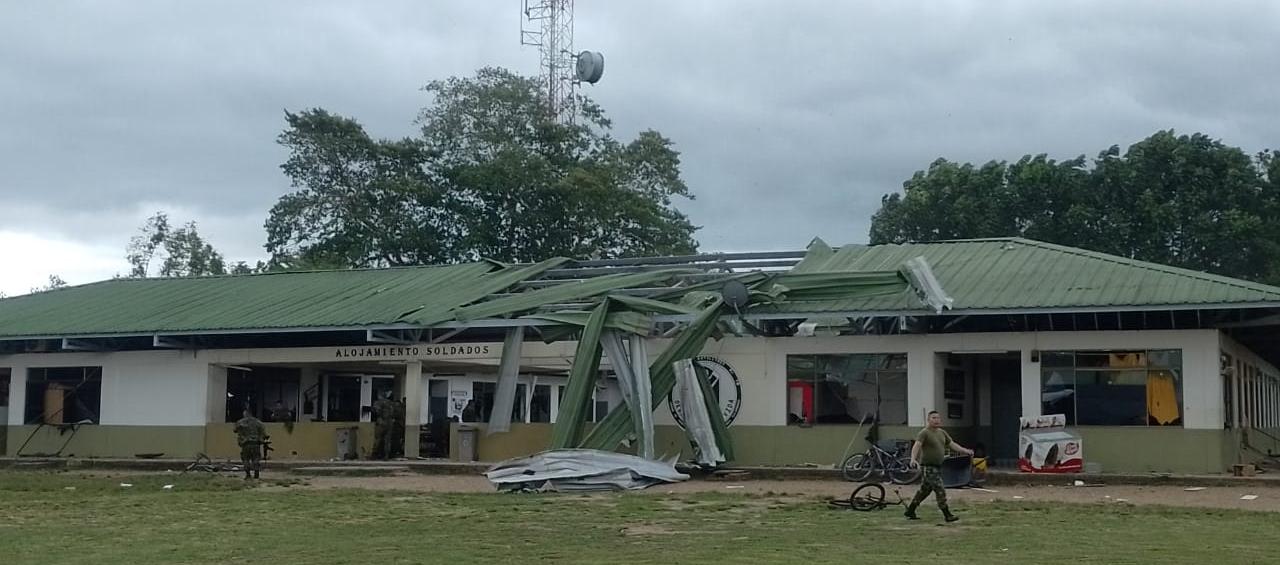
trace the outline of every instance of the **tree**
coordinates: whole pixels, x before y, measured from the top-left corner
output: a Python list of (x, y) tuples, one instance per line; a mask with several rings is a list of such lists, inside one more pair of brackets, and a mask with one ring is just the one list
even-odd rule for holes
[(1173, 131), (1160, 131), (1128, 148), (1122, 155), (1117, 145), (1103, 151), (1089, 164), (1084, 157), (1058, 162), (1043, 156), (1027, 156), (1014, 163), (994, 162), (978, 167), (939, 159), (904, 183), (902, 194), (887, 194), (872, 219), (870, 240), (876, 243), (1018, 236), (1247, 279), (1276, 281), (1280, 271), (1280, 230), (1266, 221), (1280, 206), (1280, 189), (1275, 172), (1280, 171), (1268, 151), (1252, 159), (1244, 152), (1201, 134), (1177, 136)]
[(50, 274), (48, 278), (48, 282), (45, 286), (39, 287), (34, 287), (30, 289), (30, 294), (34, 294), (53, 290), (65, 287), (69, 285), (59, 276)]
[[(158, 271), (159, 276), (172, 277), (189, 277), (227, 274), (224, 257), (200, 236), (195, 222), (190, 222), (177, 229), (172, 229), (166, 213), (158, 212), (144, 223), (140, 230), (140, 234), (132, 238), (128, 244), (126, 258), (132, 266), (130, 276), (137, 278), (150, 276), (152, 263), (158, 253), (162, 254), (162, 261)], [(239, 263), (236, 270), (241, 271), (249, 268), (243, 263)]]
[(267, 221), (267, 246), (275, 264), (298, 261), (359, 267), (453, 262), (485, 258), (509, 262), (530, 262), (554, 256), (607, 257), (694, 252), (693, 225), (673, 206), (676, 198), (692, 198), (679, 173), (680, 158), (671, 141), (651, 130), (624, 144), (609, 135), (611, 124), (599, 107), (585, 98), (580, 101), (576, 124), (558, 123), (548, 112), (538, 81), (488, 67), (472, 77), (430, 82), (425, 88), (434, 101), (419, 114), (420, 136), (396, 140), (373, 140), (355, 120), (320, 109), (285, 114), (289, 126), (278, 140), (291, 152), (282, 168), (298, 190), (279, 199)]

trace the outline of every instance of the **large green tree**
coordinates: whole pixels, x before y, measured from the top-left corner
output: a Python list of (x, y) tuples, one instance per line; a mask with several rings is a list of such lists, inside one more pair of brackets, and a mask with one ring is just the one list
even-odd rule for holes
[(267, 248), (276, 264), (300, 262), (358, 267), (438, 263), (483, 259), (525, 263), (555, 256), (606, 258), (637, 255), (693, 253), (695, 228), (674, 205), (678, 198), (692, 198), (680, 175), (680, 161), (671, 141), (651, 130), (626, 143), (611, 136), (611, 123), (596, 104), (581, 98), (573, 125), (560, 122), (550, 115), (538, 81), (489, 67), (473, 76), (432, 82), (425, 87), (433, 102), (418, 115), (419, 135), (397, 140), (375, 139), (356, 120), (318, 109), (286, 114), (288, 126), (278, 140), (291, 153), (282, 168), (297, 190), (281, 198), (267, 218)]
[(994, 161), (981, 166), (939, 159), (904, 183), (903, 192), (886, 195), (872, 220), (870, 240), (877, 243), (1018, 236), (1247, 279), (1280, 282), (1280, 229), (1270, 220), (1280, 207), (1280, 166), (1270, 151), (1252, 159), (1247, 153), (1201, 134), (1177, 135), (1172, 131), (1160, 131), (1122, 151), (1115, 145), (1088, 162), (1084, 157), (1059, 162), (1043, 156), (1027, 156), (1013, 163)]
[[(131, 266), (130, 277), (138, 278), (156, 275), (168, 277), (188, 277), (227, 274), (227, 266), (221, 253), (217, 251), (199, 235), (195, 221), (176, 228), (171, 226), (167, 214), (158, 212), (149, 218), (130, 241), (126, 249), (126, 258)], [(250, 269), (243, 263), (237, 263), (231, 271), (237, 274), (247, 273)], [(161, 259), (158, 268), (154, 263), (157, 258)]]

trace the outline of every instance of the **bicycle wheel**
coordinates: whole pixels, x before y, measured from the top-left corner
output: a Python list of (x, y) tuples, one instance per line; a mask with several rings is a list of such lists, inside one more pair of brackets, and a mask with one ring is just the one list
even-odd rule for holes
[(213, 463), (206, 454), (202, 453), (197, 453), (195, 460), (186, 467), (183, 471), (184, 474), (193, 471), (208, 471)]
[(874, 462), (864, 453), (859, 453), (850, 456), (843, 462), (841, 468), (842, 474), (846, 480), (853, 482), (861, 482), (867, 479), (871, 475), (874, 470)]
[(920, 477), (922, 472), (919, 467), (912, 467), (910, 457), (901, 457), (891, 462), (891, 467), (888, 472), (889, 478), (895, 484), (905, 485), (915, 483)]
[(863, 511), (869, 511), (885, 507), (884, 501), (886, 492), (884, 486), (878, 483), (866, 483), (854, 490), (849, 499), (849, 507), (854, 510)]

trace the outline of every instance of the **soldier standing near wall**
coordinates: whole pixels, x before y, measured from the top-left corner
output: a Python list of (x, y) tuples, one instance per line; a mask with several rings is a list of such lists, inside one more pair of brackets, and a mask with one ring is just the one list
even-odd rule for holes
[(403, 452), (405, 440), (406, 424), (406, 414), (407, 406), (406, 399), (402, 397), (399, 401), (394, 402), (394, 407), (392, 431), (392, 444), (389, 452), (397, 456), (403, 456)]
[(375, 424), (375, 440), (374, 457), (380, 459), (389, 459), (391, 452), (390, 448), (392, 437), (391, 432), (394, 425), (395, 403), (391, 398), (393, 392), (389, 391), (384, 392), (383, 397), (376, 401), (373, 407), (373, 416)]
[(243, 416), (234, 427), (241, 453), (241, 460), (244, 467), (245, 480), (249, 480), (251, 476), (256, 479), (260, 477), (261, 462), (263, 451), (263, 446), (269, 437), (262, 422), (253, 416), (247, 406), (243, 412)]

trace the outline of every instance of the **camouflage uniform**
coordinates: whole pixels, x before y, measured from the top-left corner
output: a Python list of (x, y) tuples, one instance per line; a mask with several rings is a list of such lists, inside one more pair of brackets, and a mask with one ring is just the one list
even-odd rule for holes
[(391, 439), (391, 443), (388, 452), (393, 455), (402, 454), (406, 422), (406, 403), (403, 399), (398, 401), (393, 401), (393, 417), (392, 428), (390, 433)]
[(375, 446), (374, 457), (381, 459), (386, 459), (390, 457), (390, 446), (392, 439), (392, 430), (394, 423), (395, 402), (386, 397), (375, 402), (373, 407), (375, 427)]
[(936, 493), (936, 499), (939, 509), (946, 515), (951, 515), (947, 499), (946, 490), (943, 485), (941, 467), (932, 465), (922, 465), (923, 473), (921, 487), (911, 501), (909, 508), (913, 511), (932, 493)]
[(957, 519), (951, 512), (948, 504), (946, 491), (943, 484), (941, 466), (945, 459), (946, 449), (954, 442), (948, 433), (940, 428), (925, 428), (916, 436), (916, 445), (919, 449), (920, 462), (923, 473), (921, 486), (906, 509), (905, 516), (910, 519), (918, 519), (914, 510), (931, 494), (935, 494), (937, 503), (948, 523)]
[(256, 478), (260, 476), (261, 461), (263, 450), (263, 444), (269, 437), (262, 422), (253, 416), (247, 416), (236, 422), (235, 431), (240, 449), (242, 462), (244, 466), (246, 480), (251, 474)]

